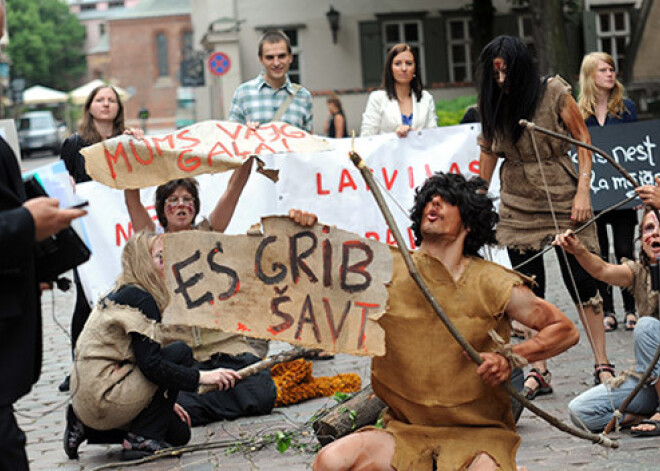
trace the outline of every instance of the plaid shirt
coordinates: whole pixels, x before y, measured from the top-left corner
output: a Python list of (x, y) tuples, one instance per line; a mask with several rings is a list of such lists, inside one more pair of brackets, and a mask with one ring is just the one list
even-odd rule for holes
[[(287, 95), (292, 95), (295, 91), (288, 75), (283, 86), (276, 90), (271, 87), (260, 74), (257, 78), (243, 83), (235, 91), (228, 120), (245, 124), (249, 121), (264, 123), (270, 122), (285, 99)], [(302, 86), (296, 94), (280, 120), (289, 124), (305, 130), (312, 133), (313, 120), (311, 94)]]

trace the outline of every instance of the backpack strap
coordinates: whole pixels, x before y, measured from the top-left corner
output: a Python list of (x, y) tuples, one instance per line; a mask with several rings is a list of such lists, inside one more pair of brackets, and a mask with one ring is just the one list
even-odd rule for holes
[(292, 87), (294, 91), (293, 94), (289, 94), (282, 103), (278, 109), (276, 113), (270, 121), (279, 121), (282, 117), (290, 105), (293, 100), (294, 96), (302, 89), (302, 85), (291, 83)]

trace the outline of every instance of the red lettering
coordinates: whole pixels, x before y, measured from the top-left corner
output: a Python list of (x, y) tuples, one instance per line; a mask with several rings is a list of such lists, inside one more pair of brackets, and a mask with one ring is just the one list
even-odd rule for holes
[(169, 145), (170, 149), (174, 149), (174, 136), (170, 134), (162, 138), (153, 137), (152, 140), (157, 152), (159, 156), (162, 155), (162, 151), (160, 147), (160, 143), (165, 142)]
[(409, 188), (414, 188), (414, 178), (413, 169), (410, 165), (408, 168), (408, 174)]
[(267, 154), (273, 154), (277, 152), (265, 143), (261, 143), (255, 150), (253, 153), (256, 154), (266, 153)]
[(243, 126), (239, 124), (236, 126), (235, 131), (233, 134), (226, 129), (225, 127), (218, 123), (216, 123), (216, 126), (221, 130), (227, 134), (232, 140), (236, 140)]
[(377, 308), (381, 305), (377, 304), (359, 302), (355, 302), (355, 306), (362, 307), (360, 327), (359, 331), (358, 338), (357, 348), (366, 350), (365, 342), (366, 338), (365, 336), (367, 313), (368, 309), (373, 308)]
[(121, 224), (116, 224), (116, 246), (119, 247), (129, 239), (133, 234), (133, 226), (129, 221), (126, 232)]
[(347, 169), (342, 169), (338, 191), (341, 193), (345, 187), (350, 187), (354, 190), (357, 190), (357, 186), (354, 181), (349, 172)]
[(449, 173), (460, 174), (460, 169), (457, 163), (456, 164), (455, 162), (451, 164), (449, 171)]
[(153, 153), (152, 149), (148, 144), (146, 140), (143, 142), (147, 143), (147, 147), (149, 154), (149, 159), (146, 161), (141, 158), (136, 148), (133, 140), (132, 139), (129, 143), (130, 146), (134, 157), (140, 164), (145, 165), (150, 164), (153, 160)]
[(199, 157), (195, 156), (187, 158), (183, 158), (186, 154), (192, 151), (191, 149), (184, 149), (178, 156), (177, 164), (180, 169), (187, 172), (191, 172), (198, 168), (201, 164), (201, 160)]
[(366, 234), (365, 232), (365, 237), (368, 238), (378, 241), (380, 240), (380, 238), (377, 232), (367, 232)]
[(474, 160), (472, 161), (471, 161), (468, 168), (473, 173), (479, 175), (480, 171), (480, 167), (479, 162), (478, 160)]
[(190, 142), (190, 144), (185, 147), (192, 148), (198, 146), (201, 142), (199, 139), (192, 137), (187, 136), (186, 134), (188, 134), (190, 130), (186, 129), (177, 134), (177, 138), (181, 140)]
[(286, 137), (295, 138), (304, 138), (306, 133), (290, 125), (285, 123), (280, 128), (281, 134)]
[(235, 156), (239, 156), (243, 158), (245, 158), (245, 156), (247, 156), (251, 153), (248, 151), (240, 151), (237, 146), (236, 141), (233, 141), (232, 144)]
[(291, 150), (288, 145), (287, 141), (284, 137), (281, 141), (282, 144), (287, 151), (291, 152)]
[(392, 179), (388, 181), (387, 171), (385, 167), (383, 167), (382, 170), (384, 180), (388, 191), (392, 189), (393, 184), (396, 179), (398, 175), (398, 170), (395, 169), (392, 175)]
[(425, 170), (428, 178), (432, 177), (433, 173), (431, 169), (430, 168), (429, 164), (425, 164)]
[[(224, 154), (231, 158), (234, 156), (230, 152), (224, 145), (222, 142), (218, 141), (213, 147), (209, 153), (207, 158), (209, 167), (213, 165), (212, 164), (213, 156), (218, 155), (222, 155)], [(216, 149), (220, 149), (217, 152)]]
[(237, 325), (237, 331), (242, 332), (251, 332), (252, 330), (250, 329), (242, 323), (238, 322)]
[(121, 156), (125, 162), (128, 172), (132, 172), (132, 167), (129, 161), (125, 151), (122, 143), (120, 142), (117, 146), (115, 154), (111, 155), (107, 148), (108, 147), (104, 148), (105, 156), (109, 166), (112, 178), (116, 180), (117, 176), (112, 164), (114, 163), (116, 165), (118, 162), (118, 157)]
[(323, 189), (322, 184), (322, 177), (321, 173), (317, 172), (316, 176), (317, 190), (317, 194), (320, 195), (326, 195), (330, 194), (330, 191), (328, 190)]
[(279, 139), (280, 137), (280, 132), (277, 126), (273, 124), (269, 124), (267, 125), (263, 125), (259, 127), (259, 131), (263, 134), (266, 131), (270, 131), (272, 135), (270, 142), (272, 142)]
[(414, 234), (411, 228), (409, 226), (408, 228), (408, 232), (409, 242), (411, 250), (412, 250), (416, 249), (416, 245), (414, 241)]
[(397, 245), (396, 242), (396, 240), (394, 239), (392, 231), (388, 228), (386, 232), (386, 239), (385, 243), (389, 245)]
[(261, 142), (264, 142), (264, 140), (260, 135), (257, 130), (253, 129), (248, 127), (245, 134), (244, 138), (247, 139), (248, 139), (253, 135), (257, 137)]

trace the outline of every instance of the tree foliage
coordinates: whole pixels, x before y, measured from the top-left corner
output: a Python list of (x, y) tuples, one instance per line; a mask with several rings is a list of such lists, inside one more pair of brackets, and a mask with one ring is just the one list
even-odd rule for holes
[(6, 0), (7, 26), (9, 37), (8, 55), (11, 59), (11, 78), (25, 78), (26, 86), (41, 85), (61, 90), (68, 90), (74, 87), (85, 72), (86, 64), (83, 50), (85, 35), (85, 29), (79, 22), (76, 16), (70, 13), (68, 5), (62, 0)]

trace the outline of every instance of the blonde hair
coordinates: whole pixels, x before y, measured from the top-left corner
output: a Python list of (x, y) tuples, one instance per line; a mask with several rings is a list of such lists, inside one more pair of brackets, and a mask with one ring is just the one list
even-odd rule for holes
[(170, 300), (170, 295), (165, 282), (155, 265), (151, 253), (152, 248), (157, 240), (163, 238), (164, 234), (156, 234), (146, 231), (142, 231), (133, 235), (127, 242), (122, 252), (121, 260), (122, 272), (117, 279), (115, 288), (125, 285), (134, 285), (143, 289), (152, 295), (158, 307), (163, 312)]
[[(616, 70), (615, 63), (611, 55), (603, 52), (593, 52), (584, 56), (581, 66), (579, 82), (580, 88), (580, 95), (578, 103), (583, 119), (596, 114), (596, 86), (594, 80), (594, 75), (598, 67), (599, 60), (605, 62)], [(607, 105), (608, 114), (620, 118), (627, 110), (623, 101), (624, 87), (616, 78), (614, 86), (610, 92)]]

